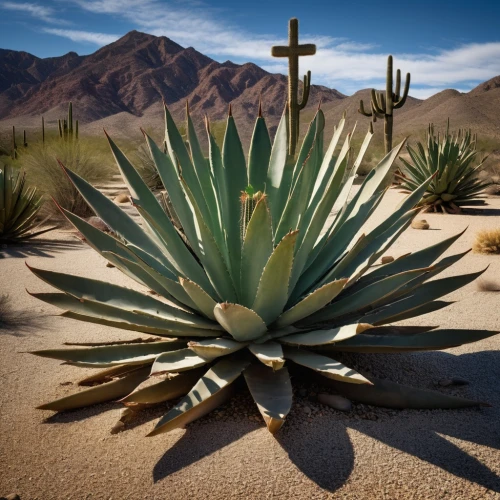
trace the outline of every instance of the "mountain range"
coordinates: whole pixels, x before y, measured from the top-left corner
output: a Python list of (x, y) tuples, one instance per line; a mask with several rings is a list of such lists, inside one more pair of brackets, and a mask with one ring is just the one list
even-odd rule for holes
[[(166, 102), (175, 119), (183, 118), (186, 100), (196, 122), (201, 124), (204, 114), (215, 122), (225, 119), (229, 102), (245, 143), (249, 141), (260, 98), (265, 116), (272, 132), (276, 126), (285, 104), (287, 80), (284, 75), (269, 73), (253, 63), (237, 64), (230, 61), (220, 63), (191, 48), (184, 48), (168, 38), (132, 31), (121, 38), (89, 55), (81, 56), (73, 52), (59, 57), (40, 58), (25, 52), (0, 49), (0, 129), (5, 129), (13, 124), (21, 128), (39, 127), (42, 114), (47, 127), (56, 127), (57, 119), (65, 116), (68, 101), (72, 101), (82, 132), (95, 133), (105, 128), (112, 134), (129, 137), (138, 135), (139, 127), (152, 128), (162, 127), (162, 98)], [(397, 135), (414, 133), (423, 129), (431, 122), (440, 127), (450, 117), (453, 128), (470, 127), (481, 135), (500, 142), (500, 75), (464, 94), (450, 88), (424, 100), (409, 97), (404, 107), (397, 111), (395, 122)], [(366, 130), (369, 120), (357, 113), (360, 98), (369, 101), (369, 89), (361, 90), (350, 97), (321, 85), (312, 85), (308, 104), (303, 113), (302, 128), (320, 101), (331, 129), (345, 110), (350, 123), (358, 122), (358, 129)], [(376, 124), (376, 134), (381, 135), (382, 124)]]

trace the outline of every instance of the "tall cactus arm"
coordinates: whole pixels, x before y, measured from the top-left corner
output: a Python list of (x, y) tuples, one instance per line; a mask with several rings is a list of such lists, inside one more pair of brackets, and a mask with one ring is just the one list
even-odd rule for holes
[(382, 109), (385, 109), (386, 114), (392, 115), (393, 105), (393, 60), (392, 55), (389, 55), (387, 63), (386, 86), (386, 106), (382, 106)]
[(373, 114), (373, 112), (369, 112), (365, 111), (364, 106), (363, 100), (360, 100), (360, 102), (358, 112), (363, 115), (369, 117), (371, 117)]
[(382, 113), (378, 113), (374, 106), (373, 102), (371, 102), (372, 113), (374, 117), (374, 121), (376, 121), (376, 118), (384, 118), (385, 116), (386, 115)]
[(306, 106), (309, 96), (311, 81), (311, 71), (308, 71), (306, 75), (304, 75), (303, 86), (303, 93), (301, 102), (298, 104), (299, 110), (301, 110)]
[(393, 98), (393, 102), (396, 103), (400, 99), (401, 79), (401, 73), (400, 69), (398, 69), (396, 75), (396, 84), (394, 93)]
[(377, 93), (374, 89), (372, 89), (371, 94), (371, 98), (373, 106), (377, 113), (385, 115), (386, 111), (385, 104), (385, 100), (382, 92), (378, 94)]
[(394, 104), (394, 109), (397, 109), (402, 107), (405, 103), (408, 96), (408, 94), (410, 86), (410, 77), (411, 79), (410, 73), (407, 73), (405, 83), (403, 94), (400, 99), (396, 102)]

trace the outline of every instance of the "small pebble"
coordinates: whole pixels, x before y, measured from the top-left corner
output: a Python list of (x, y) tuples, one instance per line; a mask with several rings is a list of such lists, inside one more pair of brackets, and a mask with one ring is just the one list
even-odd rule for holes
[(343, 397), (338, 395), (324, 394), (318, 394), (318, 401), (323, 404), (330, 407), (340, 411), (349, 411), (352, 409), (352, 405), (351, 401)]
[(108, 261), (106, 265), (106, 267), (110, 268), (114, 268), (115, 267), (112, 263)]
[(115, 197), (113, 201), (116, 203), (120, 203), (118, 204), (129, 202), (129, 197), (127, 193), (120, 193)]
[(425, 220), (421, 219), (422, 220), (416, 220), (412, 221), (411, 226), (412, 228), (417, 229), (426, 230), (430, 228), (430, 227), (429, 223)]
[(390, 256), (385, 256), (381, 258), (381, 263), (383, 264), (387, 264), (393, 262), (395, 260), (394, 257)]
[(449, 379), (443, 379), (439, 380), (438, 385), (442, 387), (446, 387), (451, 386), (453, 385), (458, 386), (468, 385), (469, 383), (467, 380), (459, 378), (451, 378)]

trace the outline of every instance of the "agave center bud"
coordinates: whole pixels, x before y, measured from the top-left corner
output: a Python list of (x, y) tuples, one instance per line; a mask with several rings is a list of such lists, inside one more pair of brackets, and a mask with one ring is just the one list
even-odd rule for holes
[(262, 198), (263, 194), (260, 190), (256, 194), (253, 188), (250, 184), (245, 190), (241, 192), (240, 201), (240, 208), (241, 214), (240, 223), (242, 240), (244, 239), (246, 234), (247, 228), (253, 213), (258, 201)]

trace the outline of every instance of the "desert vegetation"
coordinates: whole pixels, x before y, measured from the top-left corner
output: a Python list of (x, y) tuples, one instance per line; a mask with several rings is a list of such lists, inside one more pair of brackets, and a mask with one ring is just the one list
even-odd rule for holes
[(33, 185), (29, 187), (26, 183), (26, 172), (20, 171), (9, 165), (3, 165), (0, 161), (0, 242), (7, 243), (18, 243), (50, 231), (54, 227), (39, 228), (45, 221), (37, 221), (37, 217), (43, 204), (42, 197), (39, 193), (39, 190)]
[(481, 197), (485, 190), (492, 182), (480, 180), (478, 173), (483, 169), (487, 157), (479, 158), (476, 138), (470, 130), (459, 130), (453, 134), (449, 131), (449, 121), (445, 133), (441, 136), (435, 132), (433, 125), (429, 125), (425, 144), (418, 142), (416, 147), (406, 146), (411, 161), (401, 158), (403, 165), (403, 176), (399, 175), (402, 189), (409, 191), (417, 189), (424, 180), (432, 175), (432, 180), (420, 203), (428, 211), (448, 213), (459, 213), (462, 205), (470, 205), (485, 204)]
[[(166, 107), (166, 153), (145, 133), (148, 148), (180, 222), (186, 240), (182, 238), (150, 189), (119, 148), (109, 139), (117, 165), (133, 194), (133, 201), (154, 239), (90, 184), (66, 167), (65, 172), (90, 206), (111, 228), (119, 239), (103, 234), (65, 209), (64, 213), (91, 245), (118, 268), (175, 304), (177, 308), (150, 296), (109, 283), (32, 268), (33, 273), (63, 293), (34, 293), (35, 297), (64, 309), (68, 317), (157, 335), (158, 342), (104, 344), (84, 349), (56, 349), (37, 351), (33, 354), (88, 367), (105, 368), (91, 379), (100, 385), (40, 406), (45, 410), (62, 411), (121, 397), (125, 405), (134, 410), (187, 394), (156, 425), (150, 436), (188, 424), (228, 399), (231, 386), (242, 374), (270, 432), (279, 431), (292, 404), (292, 390), (288, 368), (309, 369), (343, 395), (374, 404), (397, 407), (442, 408), (477, 406), (478, 402), (416, 389), (364, 376), (334, 358), (341, 352), (392, 352), (439, 349), (476, 341), (494, 335), (495, 331), (422, 328), (384, 325), (439, 309), (447, 304), (436, 300), (475, 279), (481, 272), (427, 281), (461, 259), (463, 252), (439, 261), (439, 257), (461, 234), (418, 252), (371, 269), (418, 213), (416, 206), (434, 178), (429, 177), (403, 200), (393, 214), (351, 245), (352, 240), (380, 202), (386, 187), (386, 178), (404, 143), (397, 145), (366, 178), (355, 197), (347, 201), (352, 182), (373, 134), (370, 130), (353, 167), (346, 176), (351, 138), (349, 134), (336, 157), (346, 119), (341, 120), (325, 154), (322, 150), (324, 115), (318, 109), (294, 162), (289, 156), (288, 112), (284, 114), (272, 146), (263, 117), (257, 117), (247, 165), (233, 117), (229, 114), (222, 152), (207, 127), (210, 149), (208, 169), (188, 114), (188, 147)], [(344, 208), (331, 221), (327, 219), (336, 202)], [(108, 382), (110, 373), (117, 379)]]

